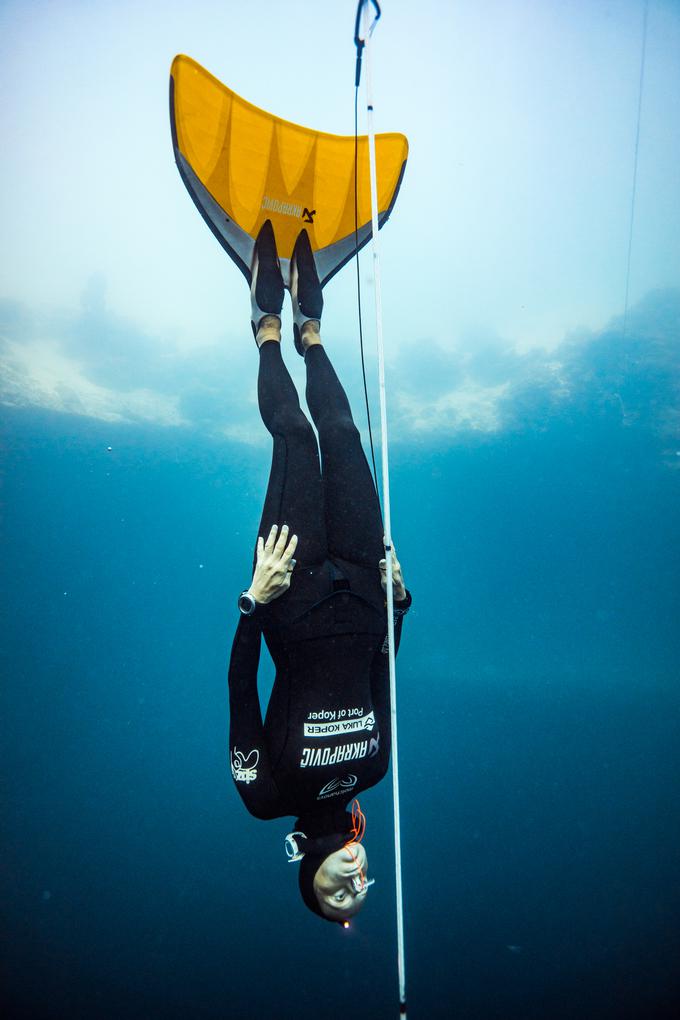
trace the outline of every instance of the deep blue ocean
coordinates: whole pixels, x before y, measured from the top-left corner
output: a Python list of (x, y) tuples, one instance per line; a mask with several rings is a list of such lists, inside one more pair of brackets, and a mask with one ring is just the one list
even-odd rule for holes
[[(417, 1020), (653, 1020), (680, 1016), (680, 412), (680, 295), (668, 292), (650, 299), (628, 327), (574, 340), (565, 359), (568, 383), (559, 400), (538, 379), (514, 390), (500, 429), (394, 443), (391, 457), (394, 537), (413, 600), (398, 661), (400, 761), (409, 1016)], [(396, 1019), (397, 997), (390, 779), (362, 795), (373, 889), (350, 932), (321, 922), (303, 907), (282, 844), (289, 820), (264, 823), (247, 815), (232, 784), (228, 755), (227, 661), (237, 619), (236, 596), (246, 584), (270, 457), (253, 447), (188, 429), (116, 424), (28, 407), (3, 407), (2, 560), (3, 1016), (36, 1020)], [(271, 664), (261, 667), (263, 700), (272, 684)]]

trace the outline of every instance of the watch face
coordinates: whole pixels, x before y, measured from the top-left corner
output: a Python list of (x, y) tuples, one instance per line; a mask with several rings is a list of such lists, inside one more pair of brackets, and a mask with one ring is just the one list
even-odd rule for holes
[(255, 601), (253, 597), (246, 593), (242, 593), (238, 601), (238, 606), (241, 612), (246, 615), (250, 615), (254, 612), (255, 606)]

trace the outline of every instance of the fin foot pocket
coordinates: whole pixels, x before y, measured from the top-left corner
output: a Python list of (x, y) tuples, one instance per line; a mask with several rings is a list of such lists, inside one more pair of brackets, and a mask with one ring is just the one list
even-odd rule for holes
[(306, 229), (302, 229), (297, 238), (291, 260), (291, 293), (294, 322), (294, 340), (296, 349), (300, 355), (305, 356), (301, 336), (303, 327), (307, 322), (314, 321), (320, 324), (323, 307), (323, 296), (314, 256)]
[(277, 316), (280, 321), (285, 289), (271, 220), (267, 219), (262, 226), (256, 239), (251, 282), (251, 323), (255, 337), (263, 317), (270, 315)]

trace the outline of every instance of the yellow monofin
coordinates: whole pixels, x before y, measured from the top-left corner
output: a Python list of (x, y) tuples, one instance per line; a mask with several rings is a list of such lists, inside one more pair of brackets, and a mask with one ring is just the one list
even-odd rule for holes
[[(372, 231), (368, 144), (367, 135), (356, 137), (330, 134), (302, 127), (266, 112), (243, 100), (188, 56), (178, 55), (171, 64), (170, 109), (173, 144), (177, 165), (187, 189), (210, 229), (250, 282), (254, 242), (265, 219), (272, 222), (284, 279), (288, 283), (290, 257), (301, 228), (307, 229), (322, 286), (370, 239)], [(407, 139), (400, 133), (385, 133), (375, 137), (377, 170), (378, 220), (380, 228), (391, 213), (404, 172), (408, 151)], [(355, 157), (358, 170), (355, 184)]]

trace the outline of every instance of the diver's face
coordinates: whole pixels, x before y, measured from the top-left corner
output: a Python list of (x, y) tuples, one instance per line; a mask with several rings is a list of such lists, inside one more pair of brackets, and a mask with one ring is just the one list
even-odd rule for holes
[(340, 920), (358, 912), (365, 902), (367, 891), (366, 881), (368, 868), (366, 852), (362, 844), (356, 843), (349, 848), (343, 848), (326, 857), (318, 869), (314, 879), (314, 890), (322, 910), (327, 917)]

